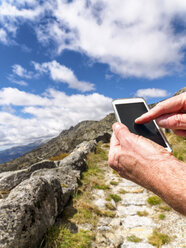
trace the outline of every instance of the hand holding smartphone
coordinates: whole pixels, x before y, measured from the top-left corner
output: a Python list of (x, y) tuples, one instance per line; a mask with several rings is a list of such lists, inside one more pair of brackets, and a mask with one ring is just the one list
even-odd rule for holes
[(147, 104), (143, 98), (127, 98), (125, 99), (117, 99), (112, 102), (117, 121), (126, 125), (131, 132), (135, 134), (143, 136), (153, 141), (167, 149), (170, 153), (172, 150), (165, 137), (161, 130), (154, 120), (144, 124), (136, 124), (134, 120), (146, 112), (149, 111), (148, 105)]

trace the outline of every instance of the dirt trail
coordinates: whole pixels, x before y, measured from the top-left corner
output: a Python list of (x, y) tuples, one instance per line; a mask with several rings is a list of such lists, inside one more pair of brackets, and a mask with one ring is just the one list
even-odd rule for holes
[[(154, 229), (159, 233), (162, 233), (168, 235), (169, 243), (161, 246), (156, 246), (156, 247), (171, 248), (186, 248), (186, 232), (185, 234), (186, 226), (186, 218), (171, 209), (163, 202), (154, 206), (150, 205), (147, 201), (148, 197), (155, 195), (136, 184), (121, 178), (108, 167), (106, 161), (103, 161), (98, 165), (103, 168), (105, 172), (104, 175), (104, 183), (110, 186), (109, 192), (106, 190), (94, 189), (93, 194), (94, 198), (93, 202), (99, 209), (106, 210), (111, 207), (116, 217), (100, 217), (96, 229), (96, 237), (91, 247), (96, 248), (114, 248), (118, 247), (123, 248), (147, 248), (154, 247), (153, 245), (149, 244), (148, 237), (152, 235)], [(108, 151), (108, 148), (103, 145), (102, 148)], [(121, 197), (114, 199), (113, 195)], [(108, 198), (108, 195), (113, 197)]]

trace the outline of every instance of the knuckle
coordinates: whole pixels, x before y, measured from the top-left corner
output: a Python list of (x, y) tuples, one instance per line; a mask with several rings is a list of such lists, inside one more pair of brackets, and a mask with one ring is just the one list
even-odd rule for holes
[(162, 110), (165, 110), (166, 107), (165, 102), (161, 102), (156, 105), (157, 107), (158, 108)]
[(182, 126), (183, 119), (181, 114), (176, 114), (174, 117), (174, 123), (172, 123), (176, 125), (175, 126), (179, 128), (180, 127)]

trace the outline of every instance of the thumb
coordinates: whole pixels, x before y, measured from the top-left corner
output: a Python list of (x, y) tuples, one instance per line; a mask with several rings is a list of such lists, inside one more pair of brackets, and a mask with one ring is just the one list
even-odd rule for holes
[(160, 117), (156, 119), (157, 124), (162, 127), (165, 128), (176, 130), (186, 130), (186, 114), (179, 113), (175, 113), (173, 114), (169, 114), (163, 115)]
[(129, 132), (128, 128), (123, 124), (118, 122), (114, 124), (113, 127), (113, 131), (115, 135), (116, 138), (121, 142)]

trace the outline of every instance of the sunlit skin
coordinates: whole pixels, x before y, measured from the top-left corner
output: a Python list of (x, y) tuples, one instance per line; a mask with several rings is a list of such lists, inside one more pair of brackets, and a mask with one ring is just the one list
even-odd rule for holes
[(148, 122), (154, 119), (156, 119), (157, 124), (161, 127), (166, 128), (172, 129), (173, 130), (175, 134), (186, 137), (186, 93), (183, 93), (183, 94), (176, 96), (159, 103), (152, 109), (148, 112), (142, 115), (141, 117), (137, 118), (135, 122), (138, 124), (140, 124)]
[[(115, 123), (113, 126), (113, 132), (111, 140), (109, 155), (109, 165), (118, 172), (120, 176), (130, 180), (152, 191), (157, 194), (176, 210), (185, 215), (186, 215), (186, 164), (178, 160), (170, 153), (165, 149), (159, 145), (141, 136), (136, 135), (130, 132), (126, 126), (120, 123)], [(138, 123), (144, 123), (156, 118), (159, 125), (162, 119), (163, 120), (168, 117), (168, 127), (173, 129), (177, 133), (186, 135), (186, 128), (184, 129), (186, 122), (184, 111), (186, 112), (186, 94), (181, 95), (167, 100), (159, 104), (153, 109), (136, 121)], [(167, 128), (167, 124), (165, 125), (160, 125)], [(171, 111), (173, 107), (175, 112)], [(183, 117), (177, 117), (178, 115)]]

